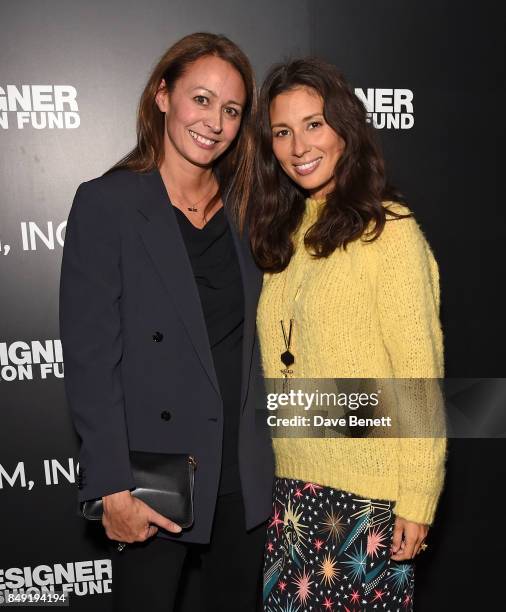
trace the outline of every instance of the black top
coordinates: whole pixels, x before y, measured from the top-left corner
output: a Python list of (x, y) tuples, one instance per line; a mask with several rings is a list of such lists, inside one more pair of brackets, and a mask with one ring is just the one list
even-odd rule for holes
[(237, 452), (241, 386), (242, 346), (243, 342), (244, 300), (242, 278), (234, 243), (227, 218), (222, 207), (201, 230), (196, 228), (178, 208), (174, 207), (193, 270), (200, 297), (215, 368), (223, 402), (223, 414), (224, 420), (222, 466), (219, 495), (240, 490), (240, 483)]

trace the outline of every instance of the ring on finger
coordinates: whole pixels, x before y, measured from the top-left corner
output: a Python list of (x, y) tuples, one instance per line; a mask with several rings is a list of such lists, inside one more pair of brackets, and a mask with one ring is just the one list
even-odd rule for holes
[(428, 545), (424, 542), (422, 542), (419, 547), (416, 553), (418, 555), (420, 552), (424, 552), (428, 547)]

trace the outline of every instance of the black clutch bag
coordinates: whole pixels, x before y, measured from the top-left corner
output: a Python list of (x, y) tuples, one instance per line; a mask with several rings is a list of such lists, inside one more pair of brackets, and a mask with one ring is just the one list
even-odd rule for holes
[[(181, 454), (175, 454), (155, 453), (139, 451), (130, 451), (130, 458), (132, 473), (136, 487), (130, 494), (143, 501), (156, 511), (184, 528), (190, 527), (194, 521), (193, 506), (194, 474), (196, 462), (192, 456)], [(101, 520), (103, 512), (103, 503), (100, 499), (86, 501), (81, 504), (81, 513), (87, 520)]]

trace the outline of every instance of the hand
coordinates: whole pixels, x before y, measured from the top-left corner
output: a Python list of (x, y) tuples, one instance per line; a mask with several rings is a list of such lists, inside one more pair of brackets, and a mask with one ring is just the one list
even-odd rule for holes
[(391, 559), (398, 561), (408, 560), (414, 558), (419, 551), (420, 547), (427, 535), (429, 527), (428, 525), (416, 523), (396, 516), (391, 552)]
[(126, 490), (103, 497), (103, 513), (102, 522), (108, 538), (121, 542), (131, 543), (144, 541), (155, 535), (160, 527), (175, 533), (181, 532), (181, 527), (169, 519), (158, 513), (142, 501), (132, 496), (130, 491)]

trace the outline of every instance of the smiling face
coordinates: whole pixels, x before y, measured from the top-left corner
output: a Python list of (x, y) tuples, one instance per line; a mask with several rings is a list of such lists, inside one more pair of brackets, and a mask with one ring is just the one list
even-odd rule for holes
[(173, 90), (169, 92), (164, 88), (159, 89), (156, 96), (156, 102), (161, 112), (165, 113), (164, 151), (166, 157), (175, 155), (194, 165), (208, 167), (230, 146), (238, 133), (246, 100), (246, 89), (240, 73), (229, 63), (215, 56), (205, 56), (192, 63), (175, 83)]
[(284, 171), (290, 178), (313, 197), (322, 198), (332, 190), (336, 165), (345, 148), (345, 142), (324, 119), (323, 99), (316, 91), (307, 87), (299, 87), (277, 95), (270, 104), (270, 121), (272, 133), (272, 144), (273, 152)]

